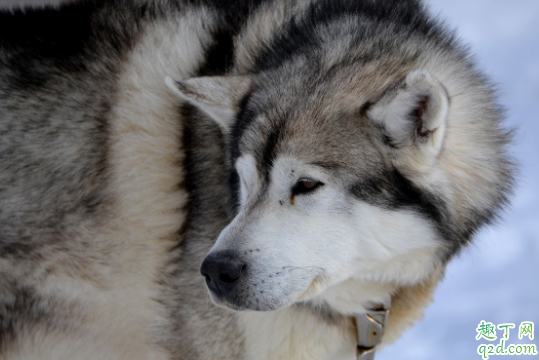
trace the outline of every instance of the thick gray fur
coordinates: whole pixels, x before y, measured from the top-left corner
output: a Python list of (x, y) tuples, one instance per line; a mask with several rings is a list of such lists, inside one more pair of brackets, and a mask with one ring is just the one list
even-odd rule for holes
[[(200, 24), (186, 40), (200, 45), (202, 54), (179, 71), (184, 79), (203, 76), (246, 75), (255, 77), (231, 131), (225, 134), (206, 114), (185, 102), (175, 101), (172, 123), (182, 127), (175, 146), (185, 155), (176, 165), (183, 175), (175, 184), (188, 200), (175, 204), (179, 231), (168, 236), (160, 264), (151, 271), (153, 319), (146, 322), (147, 359), (247, 359), (247, 338), (236, 313), (211, 304), (199, 267), (221, 232), (235, 216), (238, 204), (237, 175), (232, 165), (246, 150), (257, 154), (258, 171), (263, 178), (279, 153), (293, 152), (286, 139), (295, 138), (297, 148), (318, 144), (302, 154), (313, 161), (334, 167), (355, 197), (389, 210), (412, 209), (433, 223), (445, 243), (436, 260), (441, 269), (470, 240), (478, 228), (493, 221), (509, 197), (513, 184), (513, 166), (506, 149), (511, 136), (502, 126), (503, 116), (490, 83), (476, 68), (466, 49), (416, 1), (390, 1), (314, 0), (301, 6), (292, 1), (233, 0), (226, 4), (216, 0), (136, 0), (86, 0), (43, 9), (11, 10), (0, 13), (0, 359), (5, 360), (33, 358), (33, 338), (46, 339), (49, 334), (72, 334), (84, 348), (94, 341), (82, 320), (73, 321), (88, 305), (78, 297), (65, 297), (63, 292), (53, 293), (55, 279), (73, 279), (69, 284), (60, 280), (56, 286), (74, 294), (95, 288), (95, 296), (108, 291), (106, 277), (122, 273), (121, 252), (128, 245), (129, 237), (94, 240), (93, 233), (108, 233), (111, 219), (121, 218), (112, 158), (111, 130), (117, 120), (116, 105), (126, 91), (122, 77), (146, 34), (153, 31), (166, 38), (175, 27), (166, 25), (190, 13)], [(409, 72), (423, 66), (431, 70), (445, 65), (462, 84), (462, 93), (473, 99), (473, 108), (460, 109), (468, 121), (465, 132), (478, 134), (477, 144), (464, 144), (468, 162), (458, 164), (464, 171), (474, 167), (481, 176), (462, 186), (462, 178), (451, 178), (451, 187), (434, 189), (413, 181), (396, 190), (394, 184), (400, 180), (378, 147), (393, 147), (383, 128), (368, 121), (368, 107), (399, 86)], [(292, 310), (304, 317), (313, 317), (330, 327), (349, 327), (347, 318), (320, 306), (302, 302)], [(355, 124), (335, 112), (334, 119), (317, 117), (348, 93), (361, 94)], [(273, 120), (269, 124), (253, 125), (250, 121), (261, 112)], [(50, 357), (62, 358), (45, 340), (41, 351), (50, 351)], [(395, 324), (397, 334), (412, 315), (400, 314), (404, 322)], [(143, 210), (153, 214), (165, 211), (157, 207)], [(162, 239), (148, 239), (150, 249)], [(109, 358), (127, 359), (120, 351)], [(295, 117), (294, 121), (282, 124), (282, 117)], [(145, 172), (135, 172), (132, 177), (145, 177)], [(352, 47), (342, 48), (344, 37)], [(351, 78), (363, 86), (349, 85)], [(480, 154), (471, 153), (478, 145)]]

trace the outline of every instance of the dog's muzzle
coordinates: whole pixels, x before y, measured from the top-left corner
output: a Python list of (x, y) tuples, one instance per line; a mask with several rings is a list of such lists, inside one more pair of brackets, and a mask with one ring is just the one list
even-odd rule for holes
[(201, 267), (200, 272), (205, 278), (208, 288), (219, 297), (224, 297), (230, 293), (235, 287), (244, 272), (245, 272), (246, 266), (233, 251), (221, 251), (214, 254), (209, 254), (203, 262)]

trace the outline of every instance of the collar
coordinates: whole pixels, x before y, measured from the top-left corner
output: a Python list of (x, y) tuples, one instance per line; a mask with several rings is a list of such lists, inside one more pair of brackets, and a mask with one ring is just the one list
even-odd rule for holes
[(355, 325), (357, 337), (357, 360), (374, 360), (375, 352), (377, 346), (380, 345), (387, 323), (389, 312), (388, 306), (382, 308), (373, 310), (369, 310), (365, 313), (359, 314), (353, 316), (353, 321)]

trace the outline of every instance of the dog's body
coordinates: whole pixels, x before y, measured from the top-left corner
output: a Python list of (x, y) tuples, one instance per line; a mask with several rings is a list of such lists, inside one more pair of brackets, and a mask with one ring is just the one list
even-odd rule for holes
[[(137, 1), (88, 1), (57, 8), (0, 15), (0, 327), (0, 359), (353, 359), (355, 352), (355, 333), (349, 315), (364, 312), (367, 307), (393, 302), (387, 339), (395, 338), (422, 311), (448, 260), (467, 242), (478, 227), (490, 221), (505, 202), (512, 182), (510, 162), (504, 150), (509, 138), (500, 128), (500, 114), (489, 85), (469, 60), (466, 52), (414, 1), (231, 1)], [(234, 312), (211, 304), (199, 268), (209, 251), (203, 270), (214, 301), (237, 310), (259, 310)]]

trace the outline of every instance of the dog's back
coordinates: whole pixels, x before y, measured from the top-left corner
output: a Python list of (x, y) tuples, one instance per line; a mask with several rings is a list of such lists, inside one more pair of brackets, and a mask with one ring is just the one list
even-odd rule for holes
[(171, 252), (177, 244), (185, 218), (186, 194), (182, 186), (184, 180), (181, 118), (176, 101), (171, 101), (162, 84), (165, 75), (190, 76), (199, 66), (204, 48), (212, 39), (204, 28), (213, 15), (208, 9), (208, 18), (186, 5), (163, 7), (127, 2), (96, 1), (54, 9), (1, 14), (0, 22), (0, 244), (0, 357), (4, 359), (31, 358), (54, 359), (137, 359), (158, 358), (154, 344), (164, 314), (160, 282)]

